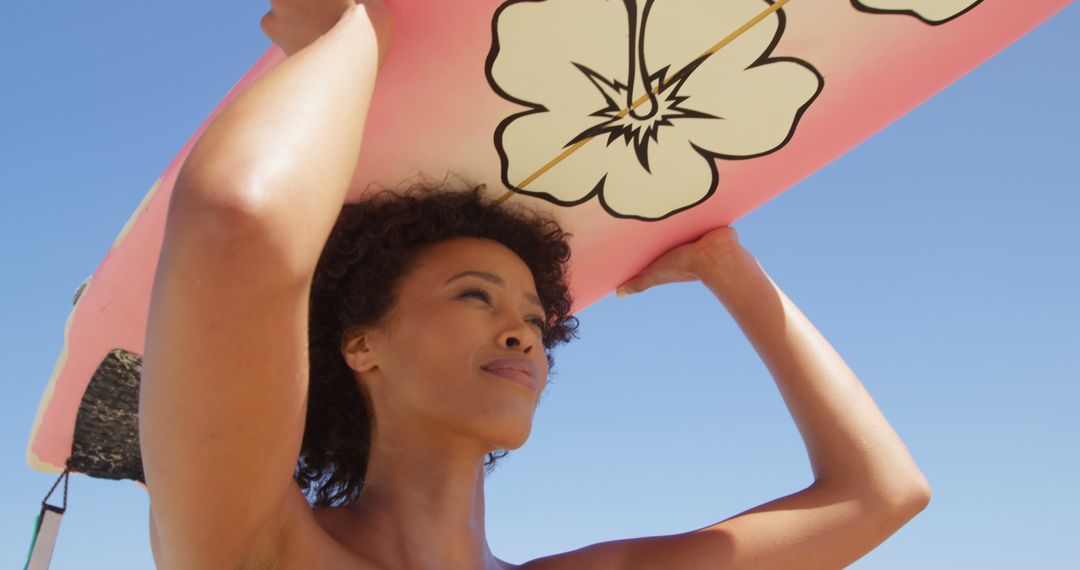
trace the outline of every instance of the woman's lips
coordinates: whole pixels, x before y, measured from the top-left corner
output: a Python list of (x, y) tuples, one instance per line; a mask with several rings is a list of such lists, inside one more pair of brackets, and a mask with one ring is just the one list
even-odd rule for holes
[(485, 371), (508, 379), (523, 385), (535, 392), (536, 388), (536, 383), (531, 375), (520, 370), (509, 368), (491, 368), (493, 369), (484, 368)]

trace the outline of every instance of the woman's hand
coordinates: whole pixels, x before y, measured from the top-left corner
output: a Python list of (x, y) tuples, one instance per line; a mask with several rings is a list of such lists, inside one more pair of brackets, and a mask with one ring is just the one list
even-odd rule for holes
[(260, 22), (264, 34), (290, 56), (307, 46), (334, 27), (347, 11), (359, 7), (365, 10), (375, 29), (379, 38), (380, 61), (385, 53), (392, 25), (389, 12), (380, 0), (270, 0), (271, 11), (264, 15)]
[(661, 255), (637, 276), (625, 282), (616, 289), (616, 294), (620, 297), (646, 290), (654, 286), (674, 282), (694, 281), (700, 279), (706, 269), (731, 256), (745, 251), (739, 242), (736, 230), (728, 225), (710, 231), (696, 241), (678, 246)]

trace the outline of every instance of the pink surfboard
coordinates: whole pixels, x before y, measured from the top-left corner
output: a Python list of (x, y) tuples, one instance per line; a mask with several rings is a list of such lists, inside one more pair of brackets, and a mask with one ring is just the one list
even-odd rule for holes
[[(454, 172), (487, 185), (491, 194), (552, 212), (572, 234), (574, 311), (583, 310), (672, 246), (739, 219), (915, 107), (1069, 4), (1068, 0), (797, 0), (531, 0), (450, 2), (433, 0), (386, 0), (395, 17), (394, 41), (379, 75), (349, 200), (361, 200), (372, 182), (391, 188), (414, 181), (421, 174), (437, 179)], [(80, 295), (65, 325), (64, 346), (44, 393), (28, 445), (28, 462), (40, 471), (57, 472), (65, 468), (99, 477), (141, 479), (134, 404), (152, 281), (160, 249), (170, 194), (180, 166), (206, 126), (233, 98), (285, 57), (272, 46), (228, 93), (149, 190)]]

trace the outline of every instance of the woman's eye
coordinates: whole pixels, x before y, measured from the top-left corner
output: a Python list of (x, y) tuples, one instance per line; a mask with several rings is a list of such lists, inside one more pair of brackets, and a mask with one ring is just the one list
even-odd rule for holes
[[(471, 297), (477, 298), (482, 300), (489, 305), (491, 304), (491, 297), (486, 291), (479, 289), (464, 290), (459, 296), (460, 298)], [(537, 327), (542, 332), (546, 332), (546, 321), (542, 318), (532, 318), (529, 322)]]
[(490, 295), (486, 291), (477, 289), (463, 291), (460, 297), (473, 297), (481, 299), (485, 302), (490, 304)]

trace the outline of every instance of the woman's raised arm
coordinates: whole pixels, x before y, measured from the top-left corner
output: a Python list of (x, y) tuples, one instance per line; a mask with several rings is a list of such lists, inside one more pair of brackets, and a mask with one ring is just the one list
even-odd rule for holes
[(701, 280), (724, 304), (772, 374), (806, 445), (817, 484), (846, 489), (867, 499), (885, 501), (895, 507), (908, 502), (919, 502), (929, 494), (929, 485), (902, 442), (851, 369), (816, 328), (768, 276), (753, 256), (740, 245), (735, 228), (726, 227), (711, 231), (696, 242), (674, 248), (620, 288), (623, 293), (638, 292), (659, 284), (675, 281)]
[(303, 25), (338, 0), (309, 0), (302, 6), (311, 12), (286, 11), (263, 19), (264, 28), (294, 54), (239, 95), (205, 131), (180, 173), (171, 202), (150, 301), (139, 403), (139, 436), (151, 507), (150, 533), (156, 564), (161, 568), (236, 568), (248, 562), (298, 557), (295, 567), (314, 563), (291, 536), (313, 524), (311, 510), (292, 477), (302, 443), (308, 391), (308, 313), (311, 278), (320, 253), (342, 205), (358, 156), (360, 138), (376, 72), (376, 34), (365, 10), (347, 5), (329, 31)]
[(823, 569), (844, 567), (876, 547), (928, 504), (930, 486), (904, 445), (853, 372), (821, 334), (739, 243), (735, 229), (726, 227), (709, 232), (697, 242), (677, 247), (660, 257), (639, 276), (625, 283), (620, 293), (637, 292), (666, 282), (701, 280), (726, 307), (769, 369), (806, 445), (815, 480), (810, 487), (759, 506), (705, 528), (683, 534), (632, 540), (596, 549), (610, 548), (623, 563), (613, 566), (621, 569), (714, 567), (769, 569)]
[(230, 221), (229, 217), (257, 223), (261, 231), (249, 238), (267, 240), (284, 259), (283, 275), (304, 278), (309, 277), (342, 206), (356, 168), (366, 118), (378, 69), (389, 44), (392, 25), (389, 13), (379, 0), (271, 0), (272, 10), (260, 21), (264, 32), (290, 56), (267, 72), (232, 101), (205, 130), (181, 168), (170, 206), (170, 217), (187, 220), (202, 216)]

